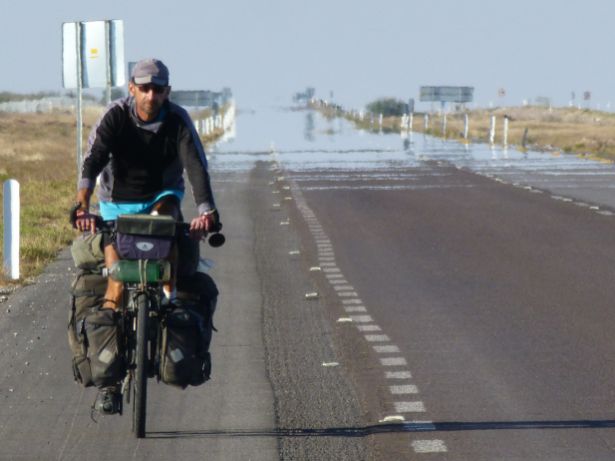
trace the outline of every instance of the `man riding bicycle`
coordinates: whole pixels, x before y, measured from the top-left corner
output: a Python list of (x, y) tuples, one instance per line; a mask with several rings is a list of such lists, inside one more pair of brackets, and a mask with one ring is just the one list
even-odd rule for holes
[[(90, 212), (90, 199), (99, 177), (98, 197), (101, 216), (105, 221), (114, 220), (121, 214), (147, 213), (171, 216), (177, 220), (181, 219), (180, 203), (184, 195), (183, 170), (188, 173), (199, 215), (190, 222), (190, 234), (193, 239), (201, 239), (206, 232), (218, 230), (219, 219), (212, 192), (205, 153), (188, 113), (182, 108), (168, 100), (170, 92), (168, 68), (158, 59), (145, 59), (135, 64), (129, 84), (129, 96), (115, 101), (109, 106), (91, 132), (79, 182), (74, 226), (80, 231), (96, 231), (95, 217)], [(123, 284), (109, 277), (102, 309), (117, 309), (122, 300)], [(94, 407), (106, 413), (113, 413), (119, 396), (115, 387), (101, 389)], [(120, 258), (111, 238), (106, 233), (103, 241), (105, 266), (110, 269)], [(175, 294), (176, 253), (171, 258), (172, 271), (171, 280), (163, 286), (166, 302), (173, 302)]]

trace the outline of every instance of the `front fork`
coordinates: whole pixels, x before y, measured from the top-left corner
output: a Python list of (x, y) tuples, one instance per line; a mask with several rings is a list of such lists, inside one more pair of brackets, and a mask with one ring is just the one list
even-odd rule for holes
[[(127, 405), (131, 400), (131, 385), (134, 379), (134, 375), (136, 368), (135, 358), (137, 318), (135, 307), (134, 297), (140, 295), (136, 290), (129, 290), (128, 295), (123, 298), (129, 300), (128, 305), (123, 308), (122, 334), (124, 338), (124, 344), (127, 372), (121, 383), (121, 392), (125, 397)], [(148, 343), (148, 372), (147, 374), (149, 378), (158, 377), (157, 369), (160, 362), (160, 355), (159, 346), (161, 339), (161, 328), (158, 327), (161, 321), (159, 301), (160, 297), (148, 292), (147, 294), (156, 304), (153, 309), (149, 312), (150, 319), (155, 320), (149, 322)]]

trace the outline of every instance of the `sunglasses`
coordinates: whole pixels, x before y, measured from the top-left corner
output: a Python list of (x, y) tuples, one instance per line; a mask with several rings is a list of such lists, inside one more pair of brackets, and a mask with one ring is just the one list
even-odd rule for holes
[(151, 84), (146, 84), (142, 85), (136, 85), (139, 91), (143, 93), (148, 93), (152, 91), (156, 94), (162, 94), (167, 88), (166, 86), (162, 86)]

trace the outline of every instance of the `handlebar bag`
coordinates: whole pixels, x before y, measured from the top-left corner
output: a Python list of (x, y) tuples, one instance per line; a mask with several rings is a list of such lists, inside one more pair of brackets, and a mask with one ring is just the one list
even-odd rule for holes
[(162, 237), (142, 235), (125, 234), (118, 232), (116, 236), (116, 247), (119, 254), (122, 258), (135, 260), (138, 259), (164, 259), (169, 255), (173, 241), (173, 239), (168, 237)]
[(169, 255), (175, 236), (176, 224), (175, 220), (169, 216), (133, 215), (120, 215), (117, 220), (116, 227), (117, 232), (116, 237), (116, 247), (121, 257), (127, 259), (164, 259)]

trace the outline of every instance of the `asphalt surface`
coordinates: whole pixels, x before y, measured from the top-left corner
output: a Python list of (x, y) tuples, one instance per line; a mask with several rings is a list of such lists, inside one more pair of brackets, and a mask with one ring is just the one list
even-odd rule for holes
[[(428, 162), (420, 168), (407, 171), (412, 177), (406, 188), (386, 189), (386, 181), (337, 170), (333, 181), (327, 171), (298, 172), (295, 186), (318, 221), (318, 227), (306, 222), (305, 240), (322, 227), (327, 232), (325, 252), (315, 251), (334, 274), (343, 274), (342, 288), (335, 279), (320, 278), (322, 293), (328, 293), (336, 316), (354, 315), (355, 323), (343, 323), (349, 331), (340, 334), (344, 347), (343, 359), (358, 390), (369, 421), (378, 422), (389, 416), (403, 417), (405, 423), (392, 426), (375, 440), (378, 459), (422, 459), (428, 453), (429, 459), (479, 460), (508, 459), (606, 460), (614, 458), (615, 428), (613, 311), (615, 242), (613, 218), (544, 192), (503, 184), (443, 163)], [(311, 240), (324, 240), (317, 233)]]
[[(276, 145), (250, 142), (212, 156), (212, 176), (228, 242), (223, 248), (202, 250), (217, 263), (211, 273), (221, 290), (212, 349), (214, 378), (205, 385), (183, 391), (153, 382), (150, 387), (147, 438), (138, 441), (130, 434), (130, 415), (89, 418), (95, 390), (83, 389), (72, 380), (66, 334), (68, 287), (75, 271), (67, 251), (33, 284), (11, 295), (0, 308), (0, 460), (41, 459), (376, 460), (610, 460), (615, 458), (615, 342), (612, 335), (615, 249), (614, 220), (605, 184), (559, 180), (553, 192), (544, 169), (523, 174), (528, 159), (521, 156), (511, 169), (496, 161), (477, 162), (467, 156), (467, 149), (432, 141), (403, 150), (398, 138), (364, 136), (357, 138), (347, 127), (334, 125), (342, 142), (317, 135), (323, 124), (311, 115), (297, 125), (297, 115), (284, 114), (275, 122), (253, 118), (264, 141), (263, 126), (286, 137)], [(292, 145), (293, 130), (313, 145)], [(580, 178), (568, 167), (568, 178)], [(603, 181), (611, 173), (598, 170)]]
[(212, 380), (199, 387), (181, 390), (150, 381), (148, 396), (148, 422), (146, 439), (136, 441), (130, 432), (130, 415), (98, 417), (95, 423), (90, 417), (90, 408), (97, 392), (92, 388), (84, 389), (73, 381), (66, 335), (68, 307), (68, 289), (74, 273), (69, 253), (65, 251), (35, 283), (10, 296), (0, 307), (0, 406), (0, 460), (139, 459), (150, 460), (171, 458), (221, 460), (237, 459), (268, 460), (279, 459), (272, 390), (267, 373), (261, 326), (262, 297), (254, 259), (252, 226), (246, 204), (250, 192), (247, 183), (238, 178), (226, 183), (222, 175), (217, 184), (220, 209), (234, 210), (223, 216), (228, 244), (216, 251), (202, 245), (202, 254), (216, 261), (217, 265), (211, 272), (221, 292), (214, 321), (219, 332), (214, 335), (212, 348), (213, 364)]

